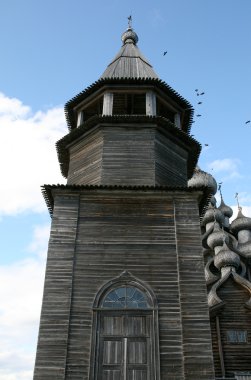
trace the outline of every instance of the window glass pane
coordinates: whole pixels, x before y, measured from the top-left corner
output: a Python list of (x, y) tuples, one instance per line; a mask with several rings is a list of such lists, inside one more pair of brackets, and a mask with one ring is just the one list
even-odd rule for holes
[(102, 307), (107, 308), (119, 308), (117, 309), (125, 308), (132, 309), (130, 308), (137, 309), (145, 309), (150, 307), (146, 296), (143, 292), (138, 289), (134, 287), (128, 286), (123, 286), (125, 287), (120, 287), (110, 291), (105, 297), (102, 304)]
[(114, 291), (117, 295), (118, 299), (123, 298), (125, 298), (126, 294), (126, 289), (125, 287), (122, 287), (118, 288)]
[(230, 343), (247, 343), (247, 331), (233, 330), (228, 330), (227, 333), (227, 341)]

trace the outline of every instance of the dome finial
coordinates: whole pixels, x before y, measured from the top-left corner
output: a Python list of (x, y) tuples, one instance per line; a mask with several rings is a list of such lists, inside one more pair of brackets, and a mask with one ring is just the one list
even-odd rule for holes
[(221, 200), (223, 199), (222, 193), (221, 189), (223, 182), (219, 182), (221, 183), (218, 183), (218, 191), (220, 192)]
[(237, 201), (238, 211), (241, 211), (241, 208), (239, 202), (239, 198), (238, 194), (239, 196), (238, 192), (236, 192), (235, 197)]
[(127, 17), (128, 21), (128, 27), (126, 31), (122, 34), (121, 39), (123, 43), (123, 44), (130, 43), (134, 43), (132, 44), (136, 45), (138, 41), (138, 37), (136, 33), (134, 31), (132, 27), (132, 15), (130, 15)]

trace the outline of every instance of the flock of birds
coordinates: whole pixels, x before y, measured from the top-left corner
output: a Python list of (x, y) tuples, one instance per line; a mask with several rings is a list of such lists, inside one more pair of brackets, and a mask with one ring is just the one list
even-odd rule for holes
[[(196, 88), (195, 91), (197, 97), (205, 95), (205, 92), (203, 91), (198, 91), (200, 90)], [(198, 99), (200, 101), (197, 101), (197, 105), (200, 105), (204, 103), (202, 101)], [(247, 120), (245, 123), (245, 125), (247, 125), (251, 123), (251, 120)], [(196, 117), (198, 117), (198, 118), (202, 116), (202, 114), (198, 113), (197, 112)], [(163, 54), (164, 57), (167, 53), (167, 51), (164, 51)], [(203, 144), (207, 147), (210, 145), (208, 144)], [(192, 123), (195, 123), (195, 120), (193, 120)], [(191, 135), (191, 137), (194, 137), (194, 135)]]
[[(197, 97), (205, 95), (205, 92), (203, 91), (200, 92), (199, 89), (196, 88), (195, 91)], [(218, 192), (219, 190), (221, 194), (221, 189), (223, 182), (219, 182), (221, 183), (218, 183)], [(235, 197), (237, 200), (237, 204), (239, 209), (239, 204), (238, 193), (236, 193)], [(199, 99), (198, 98), (197, 105), (199, 105), (199, 106), (204, 103)], [(249, 125), (251, 122), (251, 120), (247, 120), (245, 123), (245, 125)], [(198, 117), (198, 118), (202, 116), (199, 112), (198, 114), (197, 112), (196, 117)], [(163, 54), (164, 57), (167, 53), (167, 51), (164, 51)], [(210, 145), (208, 144), (204, 144), (205, 147), (207, 147)], [(192, 123), (195, 123), (195, 120), (193, 120)], [(194, 135), (191, 135), (191, 137), (194, 137)], [(211, 170), (213, 171), (213, 167)]]
[[(203, 91), (201, 92), (197, 89), (195, 89), (196, 95), (198, 96), (202, 96), (206, 93)], [(200, 105), (204, 102), (201, 101), (198, 101), (197, 104)], [(197, 117), (201, 117), (202, 116), (199, 112), (196, 116)]]
[[(202, 96), (206, 93), (204, 91), (200, 92), (199, 89), (195, 89), (196, 96)], [(250, 124), (251, 122), (251, 120), (247, 120), (245, 123), (245, 125)], [(201, 105), (203, 103), (202, 101), (198, 101), (197, 104), (197, 105)], [(199, 117), (203, 116), (199, 113), (195, 115), (197, 116), (195, 117)], [(210, 145), (208, 144), (203, 144), (207, 147)], [(192, 138), (195, 135), (191, 135)], [(194, 119), (193, 124), (195, 121)]]

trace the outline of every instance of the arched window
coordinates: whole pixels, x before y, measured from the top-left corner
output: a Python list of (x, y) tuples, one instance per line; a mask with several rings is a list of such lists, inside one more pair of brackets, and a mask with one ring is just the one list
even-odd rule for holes
[(90, 380), (157, 380), (158, 378), (158, 337), (157, 314), (157, 303), (152, 291), (144, 284), (127, 272), (123, 272), (119, 277), (111, 281), (102, 288), (98, 293), (94, 303), (93, 340), (93, 346), (91, 362)]
[(146, 309), (150, 307), (150, 306), (145, 293), (134, 286), (123, 285), (125, 286), (114, 288), (106, 295), (102, 302), (102, 307), (104, 308), (133, 309)]

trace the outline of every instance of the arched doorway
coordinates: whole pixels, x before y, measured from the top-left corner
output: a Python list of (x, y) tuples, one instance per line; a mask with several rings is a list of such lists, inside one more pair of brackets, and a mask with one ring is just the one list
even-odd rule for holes
[(100, 291), (96, 301), (97, 304), (94, 310), (96, 320), (95, 327), (95, 349), (93, 354), (94, 379), (99, 380), (150, 380), (157, 379), (158, 346), (157, 345), (158, 338), (157, 313), (156, 301), (152, 292), (128, 272), (124, 272), (120, 277), (112, 281)]

